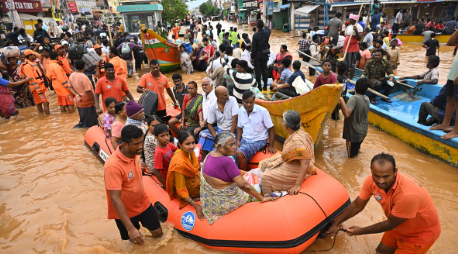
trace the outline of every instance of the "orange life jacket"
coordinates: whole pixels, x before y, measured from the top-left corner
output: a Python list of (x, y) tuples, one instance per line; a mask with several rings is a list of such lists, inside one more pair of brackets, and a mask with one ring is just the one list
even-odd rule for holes
[(46, 90), (44, 79), (46, 78), (38, 66), (39, 65), (35, 62), (30, 62), (30, 61), (26, 59), (24, 63), (21, 64), (20, 69), (19, 75), (24, 76), (28, 78), (34, 78), (33, 80), (29, 81), (29, 84), (31, 91), (35, 91), (39, 93), (45, 90)]

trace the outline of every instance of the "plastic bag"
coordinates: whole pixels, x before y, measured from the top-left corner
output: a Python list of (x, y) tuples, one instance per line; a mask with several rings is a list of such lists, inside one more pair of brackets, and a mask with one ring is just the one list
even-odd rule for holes
[[(262, 171), (258, 168), (251, 170), (244, 175), (244, 179), (259, 193), (261, 194), (261, 181)], [(249, 202), (255, 202), (259, 201), (258, 199), (250, 195), (249, 200)]]

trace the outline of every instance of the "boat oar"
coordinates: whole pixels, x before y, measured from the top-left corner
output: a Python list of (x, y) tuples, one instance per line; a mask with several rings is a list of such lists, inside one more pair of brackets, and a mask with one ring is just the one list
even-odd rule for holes
[[(374, 90), (370, 88), (369, 87), (367, 91), (386, 100), (387, 99), (389, 99), (389, 97), (388, 97), (383, 94), (379, 93), (379, 92)], [(315, 71), (320, 72), (316, 67), (306, 62), (302, 61), (301, 62), (301, 63), (311, 68), (317, 70)], [(356, 82), (352, 80), (347, 79), (348, 82), (354, 84), (352, 85), (356, 85)]]
[[(338, 61), (342, 61), (345, 60), (346, 55), (351, 41), (353, 34), (353, 30), (350, 34), (349, 40), (347, 41), (347, 45), (345, 50), (344, 55), (343, 57), (338, 59)], [(362, 5), (361, 3), (360, 9), (358, 15), (359, 18), (361, 14), (361, 12), (365, 3), (365, 0), (363, 0)], [(358, 21), (357, 20), (354, 26), (356, 26)], [(358, 32), (357, 30), (356, 33)]]
[[(413, 96), (415, 96), (417, 92), (422, 90), (422, 88), (420, 88), (417, 86), (415, 87), (407, 84), (398, 80), (395, 82), (406, 87), (406, 93), (412, 98), (416, 98)], [(414, 89), (414, 91), (412, 94), (410, 90), (410, 89)]]
[(314, 60), (320, 63), (323, 62), (319, 60), (303, 52), (299, 50), (295, 50), (298, 52), (301, 54), (302, 54), (309, 57)]

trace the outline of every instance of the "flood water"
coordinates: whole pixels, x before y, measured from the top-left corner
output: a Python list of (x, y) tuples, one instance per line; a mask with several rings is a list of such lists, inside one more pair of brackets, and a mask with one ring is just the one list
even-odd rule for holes
[[(18, 123), (0, 122), (0, 253), (167, 253), (228, 253), (211, 250), (181, 236), (173, 230), (171, 225), (163, 224), (164, 236), (158, 240), (147, 238), (143, 246), (138, 246), (121, 241), (115, 222), (108, 219), (103, 177), (103, 165), (84, 144), (85, 129), (71, 129), (78, 121), (77, 113), (70, 114), (60, 113), (55, 94), (50, 97), (51, 116), (38, 115), (36, 108), (21, 109)], [(370, 173), (369, 162), (374, 155), (383, 152), (390, 153), (396, 158), (399, 170), (418, 179), (430, 192), (438, 211), (442, 228), (442, 234), (429, 253), (455, 253), (458, 246), (455, 236), (458, 225), (458, 169), (423, 153), (372, 126), (362, 146), (362, 153), (355, 159), (346, 158), (345, 143), (342, 138), (343, 120), (336, 122), (331, 120), (327, 123), (321, 142), (315, 152), (317, 166), (340, 181), (347, 189), (351, 199), (357, 197), (364, 180)], [(339, 233), (334, 249), (327, 253), (373, 253), (383, 234), (352, 237)], [(404, 44), (401, 48), (402, 59), (399, 74), (418, 74), (425, 71), (424, 52), (420, 45)], [(386, 219), (380, 205), (372, 199), (361, 214), (344, 223), (345, 226), (367, 226)], [(280, 44), (287, 44), (291, 50), (296, 49), (299, 38), (280, 31), (274, 31), (271, 41), (272, 48), (277, 52)], [(452, 60), (452, 47), (441, 47), (440, 81), (443, 85)], [(332, 245), (332, 240), (327, 238), (317, 240), (304, 254), (328, 248)], [(145, 65), (144, 72), (135, 75), (127, 82), (136, 99), (140, 96), (135, 92), (140, 76), (148, 71)], [(199, 84), (205, 73), (197, 73), (184, 76), (184, 81), (196, 80)], [(172, 74), (166, 74), (170, 82)], [(252, 31), (248, 26), (243, 29)]]

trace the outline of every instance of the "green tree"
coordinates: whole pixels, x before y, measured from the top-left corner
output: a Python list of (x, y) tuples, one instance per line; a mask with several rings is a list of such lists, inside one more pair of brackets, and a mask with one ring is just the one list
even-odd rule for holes
[(172, 24), (174, 24), (176, 19), (185, 19), (188, 13), (188, 9), (186, 4), (187, 0), (168, 0), (166, 1), (162, 1), (163, 10), (162, 14), (162, 18), (164, 22), (168, 21)]
[(219, 9), (213, 6), (211, 3), (207, 2), (208, 3), (202, 3), (199, 7), (199, 11), (202, 15), (207, 16), (212, 16), (219, 13)]

